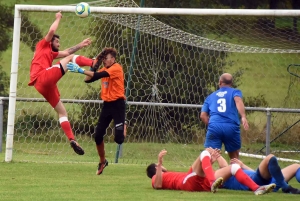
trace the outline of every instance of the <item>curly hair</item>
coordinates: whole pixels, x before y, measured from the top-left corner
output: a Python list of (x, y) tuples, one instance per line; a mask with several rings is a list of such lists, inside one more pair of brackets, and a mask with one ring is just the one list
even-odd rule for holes
[(117, 50), (115, 48), (109, 47), (105, 47), (97, 56), (94, 62), (94, 65), (92, 67), (94, 71), (97, 71), (99, 68), (104, 58), (109, 54), (113, 55), (111, 56), (115, 58), (116, 58), (117, 54)]

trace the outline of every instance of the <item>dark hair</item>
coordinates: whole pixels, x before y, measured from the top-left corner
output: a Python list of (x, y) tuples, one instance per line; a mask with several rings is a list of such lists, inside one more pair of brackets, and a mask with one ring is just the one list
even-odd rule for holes
[(116, 58), (117, 54), (117, 50), (115, 48), (109, 47), (104, 48), (99, 54), (98, 54), (96, 58), (93, 66), (94, 70), (96, 70), (97, 71), (101, 64), (104, 58), (109, 54), (113, 55), (111, 56), (115, 58)]
[(111, 54), (115, 59), (117, 55), (117, 50), (114, 48), (110, 47), (106, 47), (106, 49), (105, 47), (97, 57), (99, 60), (103, 60), (108, 54)]
[(55, 39), (56, 38), (58, 38), (59, 40), (60, 36), (56, 34), (54, 34), (51, 40), (52, 43)]
[(156, 173), (156, 165), (157, 164), (153, 163), (149, 165), (146, 170), (147, 176), (152, 179), (152, 178)]

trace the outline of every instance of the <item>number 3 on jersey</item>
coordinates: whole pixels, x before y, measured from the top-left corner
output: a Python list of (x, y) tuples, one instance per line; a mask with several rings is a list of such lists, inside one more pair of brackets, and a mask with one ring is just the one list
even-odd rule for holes
[(221, 98), (217, 100), (217, 102), (219, 105), (217, 108), (219, 112), (226, 112), (226, 99), (225, 98)]

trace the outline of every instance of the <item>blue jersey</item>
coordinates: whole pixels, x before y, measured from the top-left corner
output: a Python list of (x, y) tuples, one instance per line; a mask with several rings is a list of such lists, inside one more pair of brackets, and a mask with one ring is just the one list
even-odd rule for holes
[[(236, 178), (233, 176), (232, 175), (229, 179), (224, 182), (222, 188), (234, 190), (250, 190), (249, 187), (246, 186), (238, 182)], [(243, 170), (244, 174), (245, 173), (250, 177), (252, 177), (255, 173), (256, 175), (256, 171), (252, 170)]]
[(240, 120), (237, 108), (234, 99), (237, 96), (242, 98), (242, 92), (238, 89), (233, 88), (229, 87), (223, 87), (209, 95), (205, 100), (201, 112), (205, 112), (208, 113), (209, 117), (209, 124), (216, 123), (231, 123), (235, 124), (240, 125)]

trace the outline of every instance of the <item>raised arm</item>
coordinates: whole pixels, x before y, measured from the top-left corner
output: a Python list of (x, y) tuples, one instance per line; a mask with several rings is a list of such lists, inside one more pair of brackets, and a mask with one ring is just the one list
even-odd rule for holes
[(50, 42), (57, 29), (59, 25), (59, 23), (62, 17), (61, 10), (59, 13), (58, 11), (55, 15), (56, 19), (55, 20), (50, 27), (48, 32), (46, 36), (45, 35), (45, 40), (48, 42)]
[(154, 184), (154, 188), (157, 189), (161, 189), (162, 187), (163, 179), (162, 166), (163, 160), (163, 156), (166, 155), (167, 151), (166, 150), (162, 150), (159, 154), (158, 156), (158, 160), (155, 178)]
[(236, 104), (237, 109), (241, 117), (242, 123), (245, 130), (248, 130), (249, 128), (248, 122), (246, 118), (245, 106), (244, 105), (242, 98), (238, 96), (236, 96), (235, 95), (234, 100)]
[(110, 75), (105, 71), (99, 72), (95, 72), (90, 70), (86, 70), (80, 67), (75, 63), (69, 62), (67, 65), (68, 70), (71, 72), (80, 73), (86, 75), (85, 80), (83, 80), (87, 83), (90, 83), (100, 79), (104, 77), (109, 77)]
[(68, 56), (85, 47), (91, 44), (91, 39), (89, 38), (85, 39), (83, 41), (76, 45), (65, 50), (61, 51), (59, 51), (59, 53), (57, 57), (58, 58), (60, 58)]

